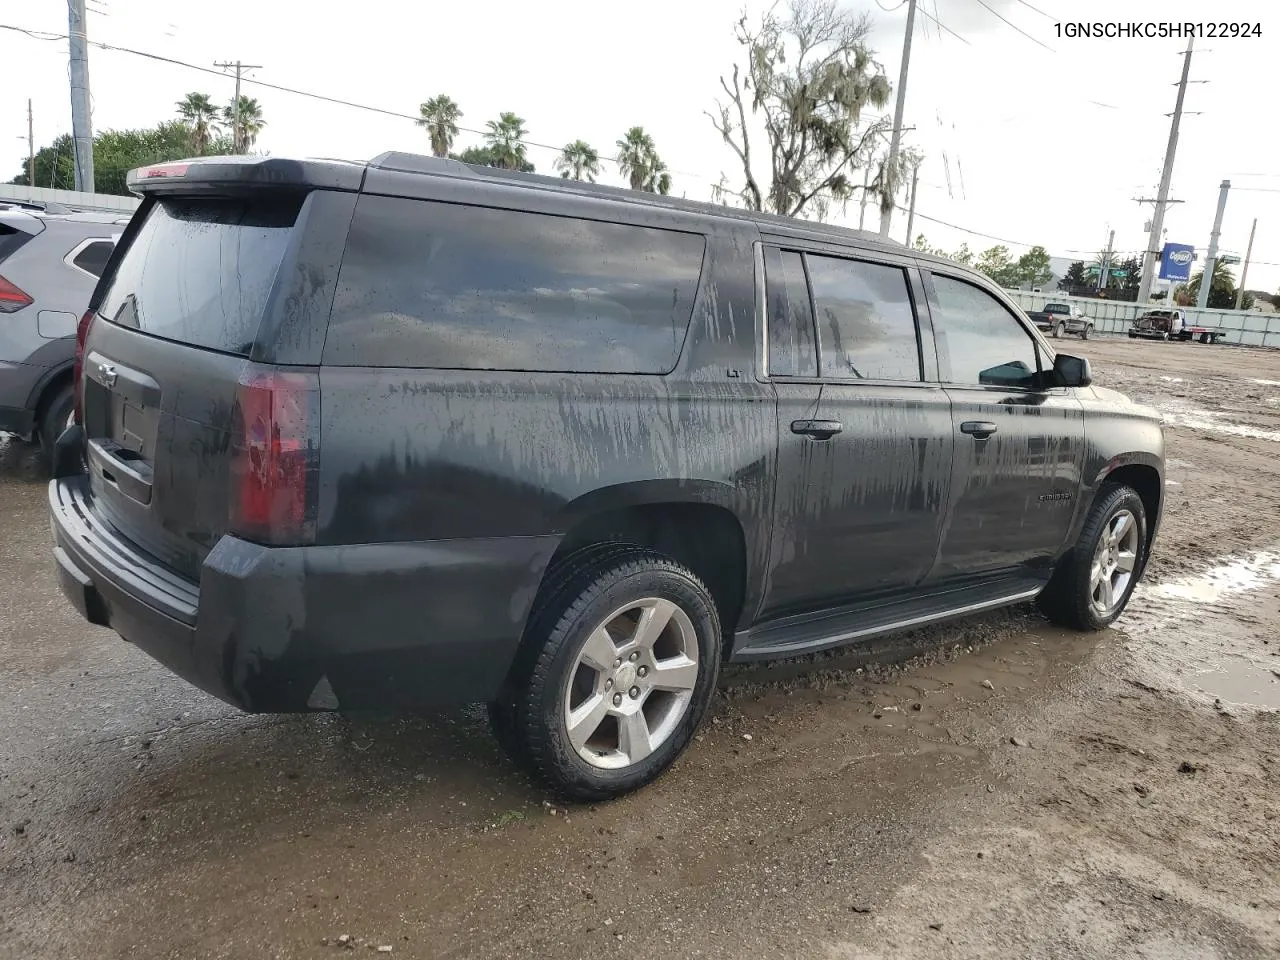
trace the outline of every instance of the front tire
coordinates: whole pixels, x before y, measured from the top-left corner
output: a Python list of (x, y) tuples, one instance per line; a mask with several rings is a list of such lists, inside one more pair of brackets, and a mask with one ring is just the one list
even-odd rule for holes
[(1121, 615), (1145, 566), (1147, 543), (1147, 522), (1143, 503), (1136, 491), (1125, 485), (1109, 485), (1103, 487), (1090, 511), (1076, 545), (1062, 560), (1038, 601), (1041, 610), (1053, 623), (1083, 631), (1104, 629)]
[(643, 787), (661, 775), (686, 747), (713, 697), (720, 662), (721, 630), (716, 604), (709, 591), (691, 571), (664, 555), (640, 546), (616, 546), (611, 550), (596, 550), (583, 562), (571, 557), (550, 574), (532, 614), (516, 665), (499, 702), (489, 708), (502, 747), (539, 780), (566, 798), (587, 801), (613, 798)]

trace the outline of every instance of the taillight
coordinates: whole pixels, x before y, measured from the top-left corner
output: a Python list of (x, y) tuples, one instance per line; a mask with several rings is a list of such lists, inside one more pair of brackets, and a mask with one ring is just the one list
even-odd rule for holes
[(0, 313), (13, 313), (33, 303), (33, 299), (24, 291), (0, 275)]
[(77, 424), (82, 424), (82, 392), (81, 388), (85, 347), (89, 331), (96, 311), (90, 309), (83, 314), (77, 325), (74, 367), (73, 394), (74, 400), (74, 419)]
[(229, 519), (231, 532), (250, 540), (275, 545), (313, 543), (318, 492), (319, 441), (319, 380), (314, 372), (286, 372), (247, 365), (238, 383), (231, 450)]

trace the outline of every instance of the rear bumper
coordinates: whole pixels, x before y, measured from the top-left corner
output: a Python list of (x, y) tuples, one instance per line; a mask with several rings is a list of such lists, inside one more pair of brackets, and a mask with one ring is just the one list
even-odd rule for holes
[(492, 699), (506, 677), (543, 570), (558, 542), (556, 537), (514, 538), (388, 544), (270, 548), (224, 535), (205, 560), (198, 584), (175, 574), (143, 553), (92, 514), (85, 476), (73, 476), (51, 481), (49, 499), (56, 567), (62, 591), (88, 621), (109, 627), (192, 684), (246, 711), (263, 712), (443, 705)]

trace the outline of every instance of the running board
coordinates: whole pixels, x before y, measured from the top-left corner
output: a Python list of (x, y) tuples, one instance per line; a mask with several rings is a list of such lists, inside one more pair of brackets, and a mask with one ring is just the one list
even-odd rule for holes
[(869, 607), (843, 608), (836, 611), (783, 618), (735, 633), (732, 661), (738, 662), (769, 659), (807, 654), (892, 632), (911, 629), (945, 620), (978, 613), (1034, 599), (1044, 588), (1044, 581), (1021, 577)]

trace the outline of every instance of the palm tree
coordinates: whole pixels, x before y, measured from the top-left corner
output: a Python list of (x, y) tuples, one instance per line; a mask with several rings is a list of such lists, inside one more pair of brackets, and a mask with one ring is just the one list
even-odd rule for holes
[(219, 112), (208, 94), (191, 92), (176, 104), (179, 115), (190, 130), (190, 148), (195, 155), (204, 155), (214, 137), (219, 131)]
[(618, 154), (617, 161), (621, 174), (628, 179), (631, 189), (668, 194), (671, 188), (671, 176), (665, 164), (657, 154), (653, 138), (640, 126), (629, 128), (623, 139), (617, 140)]
[(232, 127), (233, 145), (236, 153), (245, 153), (252, 147), (265, 124), (260, 106), (256, 98), (241, 95), (239, 99), (239, 110), (238, 129), (235, 114), (235, 100), (223, 109), (224, 122)]
[(447, 157), (459, 130), (457, 121), (463, 115), (456, 102), (446, 95), (442, 94), (428, 100), (420, 105), (420, 118), (415, 123), (428, 129), (433, 156), (440, 157)]
[(583, 140), (579, 139), (565, 145), (555, 163), (555, 168), (561, 171), (562, 178), (594, 183), (601, 170), (598, 152)]
[(649, 192), (654, 192), (664, 195), (669, 194), (672, 186), (672, 178), (664, 162), (654, 154), (651, 163), (648, 175), (645, 181), (644, 189)]
[(525, 121), (512, 112), (503, 112), (497, 121), (488, 121), (485, 139), (496, 165), (501, 168), (518, 171), (526, 162), (526, 147), (522, 140), (528, 134), (523, 125)]

